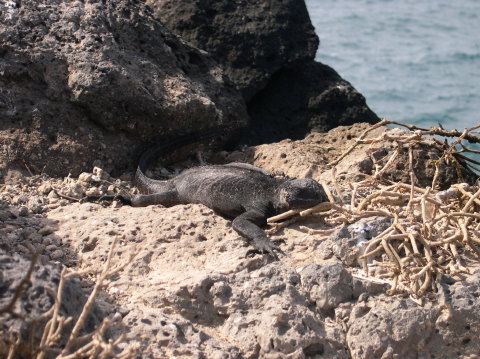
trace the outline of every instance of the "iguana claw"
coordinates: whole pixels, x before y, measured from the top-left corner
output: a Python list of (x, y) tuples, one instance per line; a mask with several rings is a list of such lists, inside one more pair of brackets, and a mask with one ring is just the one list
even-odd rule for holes
[(256, 241), (252, 242), (252, 244), (254, 248), (247, 251), (246, 255), (247, 257), (253, 255), (258, 254), (262, 254), (267, 255), (271, 257), (275, 260), (279, 260), (277, 253), (274, 252), (276, 252), (281, 253), (279, 254), (285, 255), (285, 253), (271, 241), (267, 240), (265, 241), (261, 240), (263, 241)]

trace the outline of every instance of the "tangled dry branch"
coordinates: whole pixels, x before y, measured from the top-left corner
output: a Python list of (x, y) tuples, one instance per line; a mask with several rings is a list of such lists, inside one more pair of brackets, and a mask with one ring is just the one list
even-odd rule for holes
[[(121, 335), (115, 339), (106, 339), (106, 331), (114, 326), (121, 325), (106, 318), (92, 332), (80, 335), (86, 320), (92, 309), (99, 291), (105, 286), (108, 279), (114, 276), (130, 264), (138, 252), (132, 251), (129, 259), (122, 264), (112, 265), (112, 259), (115, 251), (116, 239), (112, 244), (103, 269), (97, 276), (94, 287), (82, 309), (80, 314), (76, 321), (71, 317), (64, 317), (59, 313), (62, 305), (62, 296), (66, 280), (71, 277), (80, 274), (76, 272), (69, 272), (66, 268), (62, 270), (57, 292), (47, 287), (54, 299), (54, 305), (46, 312), (32, 322), (28, 343), (32, 358), (41, 359), (53, 355), (57, 358), (67, 359), (86, 358), (116, 358), (121, 359), (134, 357), (138, 349), (136, 345), (124, 345), (124, 349), (119, 349), (119, 344), (125, 343), (125, 336)], [(35, 339), (36, 326), (45, 321), (42, 338), (38, 344)], [(21, 341), (15, 341), (10, 346), (8, 358), (13, 358)], [(32, 271), (36, 261), (36, 256), (34, 256), (25, 280), (29, 280)], [(13, 313), (10, 307), (14, 305), (19, 295), (15, 295), (11, 305), (2, 311)], [(61, 340), (70, 331), (66, 344), (61, 345)], [(21, 293), (23, 286), (22, 280), (15, 293)], [(73, 322), (73, 328), (69, 330), (69, 325)]]
[[(304, 227), (311, 234), (328, 235), (345, 224), (353, 223), (362, 218), (374, 216), (390, 217), (393, 223), (384, 231), (364, 244), (363, 253), (359, 258), (363, 268), (358, 272), (361, 277), (388, 281), (392, 285), (387, 294), (391, 295), (399, 291), (410, 293), (415, 297), (420, 297), (430, 290), (435, 290), (435, 284), (444, 274), (454, 276), (469, 272), (469, 264), (480, 259), (480, 187), (463, 183), (452, 185), (449, 189), (441, 191), (437, 189), (439, 170), (438, 162), (451, 158), (457, 166), (465, 165), (465, 159), (455, 157), (456, 149), (463, 139), (468, 138), (480, 142), (480, 138), (470, 133), (480, 125), (463, 131), (448, 131), (436, 128), (428, 130), (408, 125), (403, 125), (411, 130), (399, 135), (389, 135), (387, 131), (381, 138), (365, 139), (369, 131), (382, 125), (399, 123), (384, 120), (363, 133), (348, 150), (330, 165), (336, 165), (359, 144), (370, 144), (389, 141), (397, 147), (382, 168), (377, 168), (373, 175), (360, 182), (350, 184), (350, 204), (323, 203), (313, 208), (303, 211), (291, 211), (267, 220), (277, 229), (283, 225), (277, 221), (291, 218), (286, 222), (291, 223), (303, 217), (322, 214), (326, 222), (331, 224), (333, 228), (322, 230), (314, 230)], [(413, 147), (419, 144), (431, 146), (442, 150), (443, 155), (437, 162), (435, 173), (431, 186), (424, 188), (418, 187), (413, 162)], [(410, 183), (392, 182), (382, 177), (402, 148), (407, 148), (409, 155), (408, 165)], [(458, 136), (450, 145), (425, 137), (436, 134)], [(358, 195), (361, 188), (364, 195)], [(338, 186), (334, 181), (334, 188)]]
[[(368, 134), (375, 129), (382, 126), (391, 125), (401, 126), (410, 130), (409, 134), (405, 135), (399, 136), (398, 140), (403, 143), (418, 144), (422, 144), (436, 148), (444, 153), (442, 160), (447, 160), (451, 157), (456, 161), (478, 172), (480, 171), (475, 165), (480, 165), (480, 162), (462, 154), (465, 153), (479, 153), (479, 151), (465, 146), (461, 140), (466, 140), (471, 143), (480, 143), (480, 136), (473, 133), (480, 125), (467, 129), (462, 132), (455, 130), (448, 130), (438, 127), (432, 127), (427, 129), (412, 125), (404, 124), (399, 122), (383, 119), (381, 121), (364, 131), (357, 139), (343, 154), (333, 161), (329, 163), (329, 166), (335, 166), (344, 158), (356, 147), (361, 144), (371, 144), (383, 141), (396, 141), (398, 139), (395, 136), (390, 136), (386, 133), (381, 138), (369, 139), (365, 139)], [(448, 137), (454, 137), (457, 139), (450, 145), (445, 141), (443, 142), (436, 138), (432, 138), (433, 135)], [(456, 148), (460, 145), (460, 149)]]

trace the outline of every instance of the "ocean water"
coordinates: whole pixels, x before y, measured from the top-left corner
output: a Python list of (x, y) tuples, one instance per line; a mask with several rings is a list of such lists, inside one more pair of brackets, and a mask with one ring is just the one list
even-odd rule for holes
[(456, 128), (460, 130), (480, 123), (480, 0), (405, 0), (401, 1), (387, 0), (306, 0), (312, 22), (320, 39), (320, 45), (316, 59), (332, 67), (366, 97), (368, 105), (379, 117), (425, 126), (441, 124), (446, 128)]

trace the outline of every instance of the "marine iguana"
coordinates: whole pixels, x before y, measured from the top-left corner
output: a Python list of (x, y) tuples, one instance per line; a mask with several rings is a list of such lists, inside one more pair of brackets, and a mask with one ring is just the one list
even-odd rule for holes
[[(224, 165), (209, 165), (190, 168), (169, 180), (158, 180), (147, 177), (145, 172), (152, 159), (167, 147), (172, 148), (172, 142), (170, 144), (147, 150), (140, 158), (135, 177), (135, 184), (142, 194), (131, 196), (127, 195), (103, 196), (104, 199), (120, 199), (123, 203), (138, 207), (159, 204), (169, 207), (180, 204), (196, 203), (205, 205), (222, 215), (233, 219), (232, 226), (235, 231), (251, 242), (254, 249), (247, 253), (257, 252), (269, 254), (277, 259), (275, 251), (281, 252), (279, 248), (269, 239), (260, 227), (265, 226), (268, 217), (293, 209), (308, 208), (328, 199), (321, 185), (313, 179), (304, 178), (300, 179), (284, 177), (276, 177), (257, 167), (246, 163), (231, 163)], [(179, 138), (174, 143), (186, 145), (205, 136), (188, 135)]]

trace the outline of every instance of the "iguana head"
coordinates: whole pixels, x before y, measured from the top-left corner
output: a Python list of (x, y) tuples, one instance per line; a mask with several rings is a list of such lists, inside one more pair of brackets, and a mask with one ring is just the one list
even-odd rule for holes
[(315, 180), (308, 178), (304, 178), (300, 179), (290, 179), (281, 184), (278, 191), (278, 206), (283, 209), (302, 209), (311, 207), (322, 202), (328, 201), (327, 197), (322, 186)]

